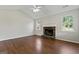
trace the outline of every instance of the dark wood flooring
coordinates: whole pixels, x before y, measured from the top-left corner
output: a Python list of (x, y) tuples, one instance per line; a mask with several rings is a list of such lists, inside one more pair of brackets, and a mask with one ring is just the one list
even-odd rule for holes
[(79, 44), (75, 43), (68, 42), (60, 40), (48, 38), (40, 36), (27, 36), (29, 37), (25, 37), (13, 39), (2, 41), (0, 41), (0, 53), (3, 54), (69, 54), (67, 53), (72, 54), (78, 54), (79, 52)]

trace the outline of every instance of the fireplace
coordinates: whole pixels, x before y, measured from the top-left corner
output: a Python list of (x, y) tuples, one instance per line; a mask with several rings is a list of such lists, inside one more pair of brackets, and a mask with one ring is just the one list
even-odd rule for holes
[(47, 37), (55, 38), (55, 26), (53, 27), (43, 27), (43, 35)]

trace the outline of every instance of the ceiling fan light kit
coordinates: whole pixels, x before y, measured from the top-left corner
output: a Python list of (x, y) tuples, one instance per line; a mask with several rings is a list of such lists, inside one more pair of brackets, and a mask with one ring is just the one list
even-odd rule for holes
[(41, 7), (37, 5), (34, 5), (33, 8), (33, 12), (39, 12)]

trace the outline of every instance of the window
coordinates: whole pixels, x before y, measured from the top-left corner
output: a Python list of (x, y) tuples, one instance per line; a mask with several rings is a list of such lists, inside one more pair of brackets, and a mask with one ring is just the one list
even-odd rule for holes
[(40, 20), (37, 19), (36, 22), (36, 30), (40, 30)]
[(63, 31), (73, 31), (74, 30), (73, 27), (73, 17), (71, 16), (67, 16), (63, 17)]

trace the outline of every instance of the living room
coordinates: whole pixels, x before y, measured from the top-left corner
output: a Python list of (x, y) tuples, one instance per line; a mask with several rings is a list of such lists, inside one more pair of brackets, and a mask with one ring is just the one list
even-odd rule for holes
[(23, 53), (30, 54), (46, 54), (50, 53), (54, 54), (63, 53), (79, 53), (79, 39), (78, 41), (79, 35), (79, 22), (78, 24), (79, 20), (78, 21), (79, 17), (79, 5), (4, 5), (0, 6), (0, 29), (1, 27), (0, 32), (0, 53), (15, 53), (13, 54), (18, 53), (20, 54), (21, 53), (25, 54)]

